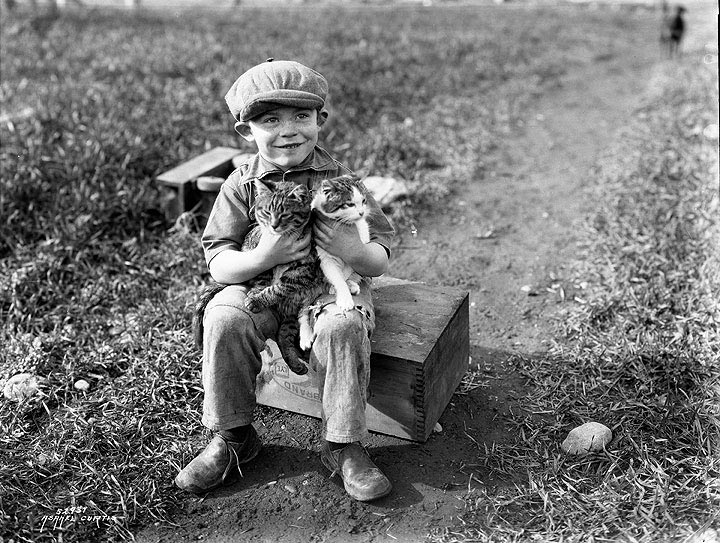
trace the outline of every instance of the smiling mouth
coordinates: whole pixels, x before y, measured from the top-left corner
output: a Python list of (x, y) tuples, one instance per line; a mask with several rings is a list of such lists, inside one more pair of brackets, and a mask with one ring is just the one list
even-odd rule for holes
[(294, 143), (296, 144), (292, 144), (282, 145), (276, 146), (277, 148), (291, 150), (291, 149), (295, 149), (304, 144), (301, 143)]

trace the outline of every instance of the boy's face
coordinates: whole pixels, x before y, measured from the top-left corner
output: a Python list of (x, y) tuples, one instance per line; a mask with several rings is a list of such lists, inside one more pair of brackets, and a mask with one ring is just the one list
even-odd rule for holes
[(255, 142), (262, 157), (285, 171), (301, 163), (313, 150), (318, 141), (321, 125), (318, 121), (318, 111), (314, 109), (305, 109), (288, 106), (280, 106), (256, 117), (239, 127), (240, 134), (248, 141)]

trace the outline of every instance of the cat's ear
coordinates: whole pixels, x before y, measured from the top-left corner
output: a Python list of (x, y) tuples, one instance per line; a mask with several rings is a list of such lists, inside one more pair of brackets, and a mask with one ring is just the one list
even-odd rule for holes
[(333, 186), (332, 180), (328, 179), (323, 179), (320, 186), (320, 191), (324, 194), (322, 195), (327, 195), (328, 192), (332, 190)]
[(369, 191), (362, 180), (361, 179), (356, 177), (353, 182), (354, 184), (363, 195), (366, 196), (369, 194)]
[(255, 179), (254, 183), (256, 190), (258, 196), (271, 194), (275, 189), (275, 183), (269, 180), (265, 180)]
[(292, 189), (292, 190), (289, 194), (297, 200), (297, 201), (302, 202), (308, 198), (309, 193), (305, 185), (298, 185)]

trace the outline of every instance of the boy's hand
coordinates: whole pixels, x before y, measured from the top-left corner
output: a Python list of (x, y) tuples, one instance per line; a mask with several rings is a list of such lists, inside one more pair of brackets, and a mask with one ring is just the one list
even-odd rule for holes
[(311, 246), (310, 244), (311, 238), (309, 230), (304, 237), (297, 239), (292, 236), (283, 236), (271, 234), (266, 232), (262, 234), (257, 246), (255, 250), (260, 257), (272, 267), (304, 258), (310, 254)]
[(316, 244), (329, 253), (341, 259), (347, 263), (352, 263), (363, 257), (364, 253), (364, 245), (359, 236), (357, 229), (354, 225), (343, 224), (333, 221), (328, 221), (317, 218), (313, 225), (313, 233)]

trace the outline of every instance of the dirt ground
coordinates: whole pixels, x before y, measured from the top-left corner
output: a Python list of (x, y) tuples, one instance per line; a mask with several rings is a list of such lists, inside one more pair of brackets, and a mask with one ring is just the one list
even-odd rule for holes
[[(266, 452), (244, 469), (245, 477), (239, 483), (201, 498), (189, 495), (174, 520), (179, 526), (155, 525), (137, 535), (138, 542), (152, 541), (347, 542), (422, 541), (431, 529), (456, 525), (469, 486), (498, 486), (477, 463), (477, 449), (512, 438), (505, 425), (506, 415), (523, 395), (523, 383), (507, 361), (515, 354), (528, 356), (546, 351), (556, 323), (551, 319), (560, 306), (559, 296), (544, 289), (556, 282), (572, 292), (565, 270), (576, 254), (574, 233), (587, 208), (580, 194), (594, 160), (621, 127), (637, 102), (659, 57), (654, 43), (633, 55), (607, 60), (568, 74), (561, 86), (538, 101), (533, 115), (503, 142), (490, 162), (499, 166), (484, 179), (463, 187), (455, 206), (459, 213), (426, 217), (415, 238), (403, 239), (394, 255), (389, 275), (434, 284), (462, 286), (470, 291), (470, 348), (473, 363), (485, 369), (489, 385), (465, 395), (456, 394), (440, 419), (443, 430), (421, 444), (373, 433), (367, 444), (372, 456), (391, 478), (395, 488), (388, 497), (368, 505), (351, 500), (345, 493), (338, 478), (330, 479), (318, 456), (320, 421), (262, 407), (259, 420)], [(529, 285), (540, 294), (530, 295), (520, 287)]]

